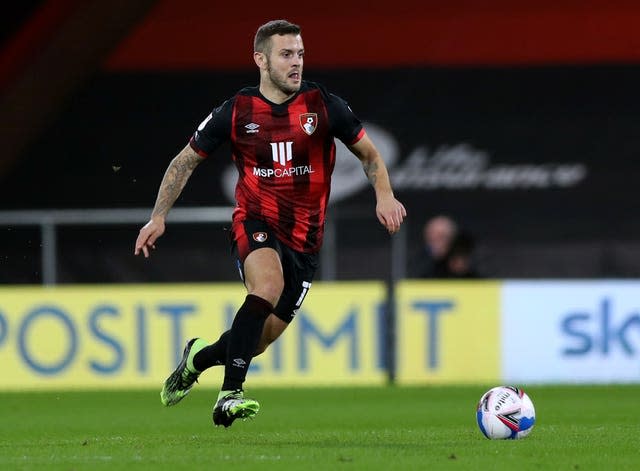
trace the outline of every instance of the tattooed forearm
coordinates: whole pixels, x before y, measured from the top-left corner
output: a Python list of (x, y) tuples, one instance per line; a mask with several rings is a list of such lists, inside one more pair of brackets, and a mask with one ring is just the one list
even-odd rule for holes
[(376, 182), (377, 178), (378, 164), (374, 161), (372, 162), (363, 162), (363, 168), (366, 175), (371, 185), (375, 187)]
[(197, 166), (202, 159), (190, 149), (185, 148), (180, 154), (173, 159), (166, 171), (159, 189), (155, 205), (152, 213), (152, 217), (157, 215), (166, 216), (173, 205), (179, 196), (196, 166)]

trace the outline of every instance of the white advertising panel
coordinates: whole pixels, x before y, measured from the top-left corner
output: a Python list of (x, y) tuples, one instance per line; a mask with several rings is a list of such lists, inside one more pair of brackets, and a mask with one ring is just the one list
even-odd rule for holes
[(502, 299), (502, 379), (508, 383), (595, 383), (640, 382), (640, 282), (634, 281), (523, 281), (511, 282), (503, 284)]

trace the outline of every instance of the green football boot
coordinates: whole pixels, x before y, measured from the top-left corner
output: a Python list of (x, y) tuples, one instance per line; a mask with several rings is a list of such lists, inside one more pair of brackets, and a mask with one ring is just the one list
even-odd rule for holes
[(218, 399), (214, 407), (213, 414), (213, 421), (216, 426), (222, 425), (225, 427), (229, 427), (235, 419), (245, 419), (254, 417), (260, 409), (259, 403), (252, 399), (245, 398), (242, 390), (230, 391)]
[(182, 358), (178, 366), (165, 381), (160, 395), (162, 404), (166, 406), (171, 406), (177, 404), (188, 394), (201, 373), (194, 368), (193, 361), (194, 355), (209, 344), (204, 340), (199, 338), (194, 338), (188, 341), (183, 352)]

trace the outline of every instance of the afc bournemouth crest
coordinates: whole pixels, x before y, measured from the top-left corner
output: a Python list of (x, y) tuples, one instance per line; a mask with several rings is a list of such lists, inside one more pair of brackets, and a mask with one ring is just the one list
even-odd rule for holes
[(318, 118), (317, 113), (305, 113), (299, 115), (300, 124), (304, 132), (309, 135), (313, 134), (317, 127), (318, 122)]
[(257, 242), (262, 243), (266, 241), (268, 236), (266, 232), (256, 232), (252, 234), (253, 239)]

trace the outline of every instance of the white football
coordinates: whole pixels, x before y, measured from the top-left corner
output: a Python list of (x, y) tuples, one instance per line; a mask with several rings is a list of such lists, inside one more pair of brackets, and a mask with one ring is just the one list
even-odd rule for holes
[(499, 386), (491, 389), (482, 396), (477, 406), (476, 416), (478, 425), (482, 433), (489, 439), (518, 439), (526, 437), (532, 431), (536, 418), (534, 406), (528, 395), (521, 389), (511, 386)]

